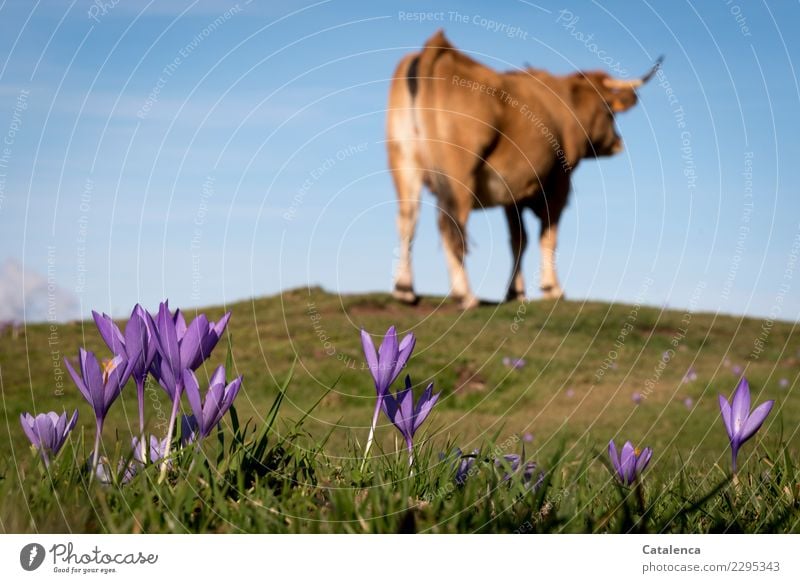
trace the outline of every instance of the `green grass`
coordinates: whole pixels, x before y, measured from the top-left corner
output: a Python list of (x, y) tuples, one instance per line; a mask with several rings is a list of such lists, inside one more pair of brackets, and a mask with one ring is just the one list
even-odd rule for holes
[[(461, 312), (447, 300), (429, 297), (415, 307), (403, 307), (384, 294), (340, 296), (304, 289), (234, 305), (230, 327), (233, 365), (246, 381), (236, 403), (239, 427), (226, 415), (219, 438), (206, 440), (203, 453), (182, 452), (167, 483), (157, 484), (157, 468), (148, 468), (127, 485), (90, 484), (82, 470), (93, 436), (93, 416), (66, 374), (58, 381), (60, 356), (75, 357), (79, 346), (107, 354), (92, 323), (29, 326), (16, 337), (7, 329), (0, 338), (0, 375), (7, 433), (0, 444), (0, 529), (6, 531), (153, 532), (800, 532), (800, 435), (798, 335), (793, 324), (777, 322), (770, 329), (757, 320), (596, 303), (562, 302), (511, 303)], [(374, 389), (361, 355), (359, 328), (381, 335), (391, 324), (417, 335), (417, 347), (407, 369), (417, 387), (432, 380), (444, 395), (420, 433), (415, 471), (410, 475), (393, 427), (382, 417), (373, 458), (362, 473), (359, 460), (374, 405)], [(740, 452), (741, 473), (735, 485), (729, 480), (730, 454), (717, 403), (718, 392), (730, 396), (737, 381), (731, 365), (744, 366), (756, 402), (776, 398), (776, 405), (761, 430)], [(19, 428), (19, 413), (80, 409), (79, 426), (50, 472), (44, 472)], [(611, 437), (655, 449), (640, 490), (620, 488), (610, 478), (604, 450)], [(130, 437), (138, 421), (132, 383), (113, 407), (104, 434), (105, 454), (114, 459), (128, 455)], [(523, 453), (536, 461), (546, 477), (541, 487), (531, 491), (518, 477), (504, 483), (490, 453)], [(461, 489), (453, 486), (451, 464), (440, 462), (438, 454), (457, 446), (465, 452), (481, 449), (475, 472)], [(147, 392), (148, 422), (153, 433), (164, 433), (158, 421), (170, 411), (163, 392), (155, 385)], [(526, 367), (514, 371), (501, 363), (504, 356), (525, 358)], [(208, 362), (207, 373), (227, 359), (222, 344)], [(675, 355), (657, 372), (663, 352), (672, 347)], [(697, 369), (697, 381), (681, 382), (689, 366)], [(294, 373), (283, 394), (279, 391), (296, 359)], [(217, 307), (203, 310), (214, 320), (224, 309)], [(638, 406), (631, 398), (635, 391), (645, 395)], [(274, 419), (268, 414), (277, 401), (281, 405)], [(528, 431), (535, 436), (530, 444), (520, 438)]]

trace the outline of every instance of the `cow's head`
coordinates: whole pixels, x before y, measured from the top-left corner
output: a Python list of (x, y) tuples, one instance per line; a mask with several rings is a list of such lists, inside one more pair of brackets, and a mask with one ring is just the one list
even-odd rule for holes
[(622, 140), (616, 130), (614, 117), (616, 113), (628, 110), (638, 102), (636, 90), (653, 77), (661, 64), (663, 58), (659, 58), (650, 71), (641, 78), (629, 80), (616, 79), (604, 72), (579, 72), (570, 77), (573, 106), (576, 116), (589, 143), (586, 153), (586, 157), (607, 156), (616, 154), (624, 150)]

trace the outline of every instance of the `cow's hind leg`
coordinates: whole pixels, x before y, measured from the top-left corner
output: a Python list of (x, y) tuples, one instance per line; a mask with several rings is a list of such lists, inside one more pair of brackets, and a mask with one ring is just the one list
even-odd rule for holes
[(516, 205), (509, 205), (504, 208), (508, 224), (513, 264), (509, 287), (506, 297), (506, 301), (523, 301), (526, 299), (525, 294), (525, 285), (521, 267), (522, 259), (524, 253), (527, 245), (527, 235), (521, 213), (523, 208)]
[(400, 301), (413, 304), (417, 302), (418, 298), (414, 291), (411, 261), (412, 246), (418, 220), (422, 185), (422, 173), (411, 151), (412, 143), (390, 142), (389, 147), (389, 162), (398, 198), (398, 208), (397, 225), (399, 237), (399, 247), (394, 285), (393, 296)]
[(451, 284), (451, 296), (459, 301), (462, 309), (469, 309), (477, 306), (479, 302), (471, 291), (465, 265), (465, 257), (467, 252), (466, 225), (469, 213), (472, 208), (472, 190), (469, 185), (453, 176), (448, 177), (441, 172), (435, 175), (436, 191), (439, 204), (438, 224), (443, 243)]

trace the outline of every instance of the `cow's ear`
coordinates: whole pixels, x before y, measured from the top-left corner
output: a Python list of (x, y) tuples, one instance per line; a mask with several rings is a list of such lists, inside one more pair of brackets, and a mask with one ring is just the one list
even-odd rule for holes
[(637, 102), (637, 97), (636, 93), (633, 89), (627, 88), (625, 89), (618, 89), (611, 91), (607, 97), (607, 101), (611, 109), (615, 113), (623, 112), (633, 107)]

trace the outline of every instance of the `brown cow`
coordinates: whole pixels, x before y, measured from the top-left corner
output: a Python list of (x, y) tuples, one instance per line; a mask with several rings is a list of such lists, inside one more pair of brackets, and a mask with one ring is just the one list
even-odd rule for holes
[(615, 129), (614, 115), (637, 104), (636, 89), (653, 75), (660, 62), (644, 77), (630, 82), (614, 79), (604, 72), (579, 72), (561, 77), (536, 69), (499, 73), (481, 64), (454, 48), (439, 30), (419, 52), (407, 55), (400, 63), (391, 83), (387, 125), (389, 162), (399, 201), (398, 229), (402, 246), (394, 289), (395, 298), (408, 302), (416, 302), (411, 270), (411, 247), (419, 212), (421, 188), (424, 183), (438, 199), (439, 221), (453, 294), (466, 309), (478, 303), (470, 288), (463, 261), (467, 250), (465, 227), (470, 210), (503, 205), (510, 230), (513, 267), (506, 300), (524, 299), (525, 287), (520, 267), (527, 240), (520, 210), (530, 207), (540, 220), (541, 275), (540, 286), (545, 298), (559, 298), (563, 294), (555, 271), (555, 253), (558, 223), (570, 189), (570, 176), (582, 158), (614, 155), (622, 150), (622, 141)]

